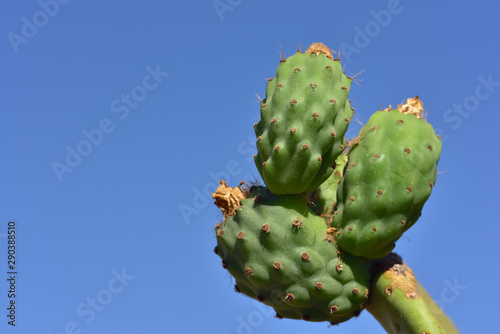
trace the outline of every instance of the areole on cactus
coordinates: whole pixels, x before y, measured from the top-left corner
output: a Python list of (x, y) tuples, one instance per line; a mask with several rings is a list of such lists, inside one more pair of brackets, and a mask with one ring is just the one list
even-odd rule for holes
[(274, 308), (277, 318), (302, 319), (308, 321), (326, 321), (336, 324), (346, 321), (367, 309), (389, 333), (459, 333), (454, 326), (418, 284), (410, 268), (392, 251), (396, 242), (417, 220), (436, 182), (438, 163), (441, 151), (441, 141), (423, 115), (423, 104), (417, 96), (394, 110), (390, 108), (375, 112), (356, 138), (348, 142), (344, 137), (353, 114), (348, 96), (352, 80), (344, 74), (340, 62), (324, 44), (314, 43), (304, 53), (299, 51), (288, 58), (282, 58), (274, 78), (268, 80), (266, 95), (260, 106), (261, 120), (254, 125), (258, 152), (255, 156), (255, 164), (266, 186), (242, 184), (232, 188), (222, 180), (213, 196), (224, 217), (215, 230), (217, 241), (215, 252), (222, 260), (222, 265), (236, 280), (235, 290)]
[[(370, 280), (369, 261), (346, 254), (339, 255), (324, 220), (309, 209), (307, 195), (274, 195), (265, 187), (254, 186), (244, 192), (248, 197), (241, 200), (241, 204), (234, 214), (228, 217), (216, 227), (217, 245), (215, 251), (222, 259), (222, 264), (236, 279), (235, 289), (274, 308), (278, 317), (316, 321), (328, 321), (332, 323), (339, 323), (359, 314), (367, 302)], [(218, 190), (219, 194), (235, 192), (234, 188), (229, 187), (222, 182)]]
[(437, 174), (437, 165), (441, 151), (441, 142), (430, 124), (422, 118), (423, 104), (417, 96), (395, 110), (389, 109), (375, 112), (361, 130), (358, 137), (351, 142), (348, 162), (346, 171), (338, 190), (338, 202), (332, 226), (339, 229), (337, 244), (342, 249), (354, 255), (375, 259), (390, 254), (398, 238), (418, 220), (425, 202), (429, 197), (436, 182)]

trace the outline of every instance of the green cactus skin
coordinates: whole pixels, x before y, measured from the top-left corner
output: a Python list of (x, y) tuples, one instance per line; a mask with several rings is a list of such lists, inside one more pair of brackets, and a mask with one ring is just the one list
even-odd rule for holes
[(426, 290), (418, 280), (417, 283), (417, 287), (419, 294), (434, 317), (439, 323), (441, 327), (449, 334), (458, 334), (459, 332), (458, 328), (455, 325), (451, 318), (446, 315), (443, 310), (432, 298)]
[(223, 265), (236, 280), (236, 290), (260, 301), (274, 308), (279, 318), (302, 319), (310, 321), (328, 321), (335, 324), (345, 321), (360, 314), (367, 300), (370, 277), (368, 260), (356, 258), (346, 254), (340, 260), (332, 235), (329, 235), (325, 221), (309, 210), (306, 195), (275, 196), (267, 188), (254, 186), (251, 191), (248, 198), (242, 200), (241, 204), (232, 216), (227, 216), (224, 222), (216, 227), (217, 245), (214, 251), (221, 257)]
[(330, 50), (321, 44), (320, 51), (312, 46), (304, 53), (299, 51), (287, 59), (282, 59), (274, 78), (268, 80), (265, 99), (261, 103), (261, 120), (254, 125), (258, 152), (254, 158), (256, 166), (263, 180), (272, 193), (279, 195), (304, 193), (312, 191), (325, 181), (333, 171), (334, 160), (343, 152), (344, 135), (353, 114), (348, 98), (351, 83), (351, 79), (344, 74), (339, 59), (332, 60)]
[(343, 177), (345, 167), (348, 160), (348, 156), (343, 154), (337, 157), (334, 167), (334, 171), (327, 180), (320, 185), (311, 195), (313, 203), (313, 210), (318, 214), (326, 219), (328, 223), (331, 223), (331, 216), (333, 215), (337, 199), (337, 188)]
[(258, 153), (253, 158), (266, 187), (254, 186), (248, 190), (241, 187), (231, 188), (222, 180), (213, 196), (225, 219), (215, 227), (217, 245), (213, 251), (222, 259), (222, 265), (236, 280), (235, 290), (274, 308), (277, 317), (338, 324), (358, 315), (365, 307), (389, 333), (455, 334), (459, 331), (418, 282), (410, 268), (392, 251), (396, 242), (418, 219), (435, 183), (442, 144), (432, 127), (422, 117), (423, 105), (417, 96), (395, 110), (388, 109), (375, 112), (355, 140), (351, 141), (347, 158), (342, 153), (348, 145), (344, 135), (354, 113), (348, 97), (352, 80), (344, 74), (339, 59), (333, 59), (331, 52), (324, 44), (314, 43), (303, 53), (299, 51), (287, 59), (283, 57), (274, 78), (268, 80), (265, 99), (260, 102), (260, 122), (254, 124)]
[(398, 255), (391, 254), (381, 260), (373, 268), (374, 276), (369, 301), (366, 308), (377, 320), (389, 334), (413, 333), (420, 334), (459, 334), (458, 330), (452, 322), (435, 303), (417, 281), (411, 269), (403, 263)]
[(390, 253), (403, 233), (415, 223), (420, 216), (424, 204), (430, 195), (437, 178), (437, 165), (441, 151), (441, 142), (430, 124), (411, 113), (404, 114), (397, 110), (375, 112), (360, 132), (359, 138), (349, 152), (349, 159), (344, 178), (338, 188), (338, 203), (337, 212), (333, 220), (332, 226), (338, 228), (337, 244), (341, 249), (354, 255), (373, 259), (380, 258)]

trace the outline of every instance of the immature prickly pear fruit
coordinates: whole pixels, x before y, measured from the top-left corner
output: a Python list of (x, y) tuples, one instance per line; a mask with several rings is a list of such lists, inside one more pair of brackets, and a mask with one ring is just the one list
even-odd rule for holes
[(407, 104), (396, 110), (377, 111), (371, 117), (368, 122), (361, 130), (358, 138), (354, 140), (349, 155), (348, 165), (343, 180), (339, 186), (337, 195), (338, 205), (332, 226), (338, 228), (337, 245), (343, 250), (357, 256), (361, 256), (371, 259), (380, 258), (390, 253), (403, 233), (415, 223), (420, 216), (424, 204), (430, 195), (437, 178), (437, 165), (441, 151), (441, 142), (430, 124), (422, 118), (423, 104), (416, 96), (415, 99), (408, 99)]
[(308, 48), (305, 53), (299, 52), (286, 59), (282, 59), (274, 78), (268, 80), (266, 97), (261, 103), (261, 120), (254, 126), (257, 139), (258, 153), (255, 157), (255, 163), (263, 180), (272, 193), (279, 195), (311, 192), (327, 179), (332, 172), (334, 162), (344, 149), (344, 136), (353, 113), (348, 98), (351, 83), (351, 79), (344, 74), (339, 60), (333, 58), (330, 50), (324, 44), (316, 43)]
[(235, 289), (274, 308), (279, 318), (303, 319), (310, 321), (328, 321), (335, 324), (345, 321), (361, 312), (367, 301), (370, 276), (370, 266), (367, 260), (346, 254), (339, 258), (333, 238), (333, 229), (328, 229), (324, 219), (316, 215), (308, 209), (308, 200), (306, 195), (275, 196), (267, 188), (255, 186), (249, 191), (228, 187), (222, 182), (214, 196), (219, 207), (223, 208), (225, 220), (216, 227), (217, 245), (214, 251), (221, 257), (223, 267), (229, 271), (236, 280)]

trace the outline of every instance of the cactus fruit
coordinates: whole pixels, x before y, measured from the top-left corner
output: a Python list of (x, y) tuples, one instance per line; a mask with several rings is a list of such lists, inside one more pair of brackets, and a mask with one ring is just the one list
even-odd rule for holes
[(423, 105), (417, 97), (409, 100), (404, 106), (399, 105), (399, 110), (384, 110), (375, 112), (361, 130), (358, 138), (354, 140), (349, 155), (348, 166), (341, 184), (338, 189), (338, 203), (337, 212), (333, 220), (332, 226), (338, 228), (337, 244), (343, 250), (355, 255), (373, 259), (380, 258), (390, 253), (403, 233), (415, 223), (420, 216), (424, 204), (430, 195), (437, 178), (437, 165), (441, 151), (441, 142), (430, 124), (422, 118)]
[(345, 134), (353, 113), (348, 97), (351, 81), (343, 72), (340, 63), (322, 43), (314, 43), (303, 53), (299, 51), (287, 59), (283, 57), (274, 78), (268, 80), (266, 98), (261, 101), (261, 120), (254, 125), (258, 152), (254, 157), (257, 168), (266, 186), (245, 187), (243, 182), (234, 189), (222, 181), (213, 196), (224, 217), (215, 229), (217, 244), (214, 251), (222, 260), (222, 265), (236, 280), (235, 290), (274, 308), (278, 318), (302, 319), (310, 321), (327, 321), (335, 325), (358, 315), (365, 307), (389, 333), (458, 333), (453, 324), (418, 284), (413, 273), (392, 250), (396, 242), (418, 219), (436, 181), (442, 142), (423, 117), (423, 104), (417, 96), (394, 110), (390, 108), (375, 112), (361, 129), (358, 137), (348, 143)]
[(256, 166), (264, 182), (271, 192), (277, 195), (311, 192), (327, 179), (333, 171), (332, 164), (344, 149), (344, 135), (353, 114), (348, 98), (351, 83), (351, 79), (346, 76), (338, 59), (333, 59), (330, 49), (320, 43), (315, 43), (308, 48), (305, 53), (299, 51), (290, 57), (281, 61), (274, 78), (268, 80), (265, 99), (261, 101), (261, 120), (254, 125), (257, 142), (258, 153), (255, 157)]
[[(216, 227), (217, 243), (216, 252), (222, 259), (223, 266), (237, 279), (235, 289), (274, 308), (278, 317), (316, 321), (328, 321), (332, 323), (339, 323), (359, 314), (367, 301), (370, 276), (368, 261), (345, 254), (342, 259), (339, 258), (335, 244), (324, 220), (309, 210), (306, 195), (292, 195), (280, 196), (272, 194), (267, 188), (255, 186), (248, 191), (241, 191), (249, 197), (242, 200), (234, 214), (225, 217), (225, 221)], [(232, 197), (223, 195), (239, 192), (221, 182), (216, 198), (221, 199)]]

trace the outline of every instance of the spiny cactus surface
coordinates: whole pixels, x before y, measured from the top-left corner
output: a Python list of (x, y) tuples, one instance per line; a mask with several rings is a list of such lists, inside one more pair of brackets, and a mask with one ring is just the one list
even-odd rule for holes
[[(359, 314), (365, 305), (368, 297), (369, 287), (369, 262), (361, 258), (356, 258), (346, 254), (341, 259), (324, 220), (309, 210), (307, 197), (303, 195), (278, 196), (271, 193), (267, 188), (254, 186), (233, 216), (227, 216), (224, 222), (216, 227), (217, 242), (216, 253), (221, 257), (223, 266), (232, 274), (236, 281), (235, 289), (274, 308), (278, 317), (316, 321), (328, 321), (332, 323), (339, 323)], [(221, 183), (219, 193), (235, 191)]]
[(422, 209), (436, 182), (438, 163), (441, 151), (441, 142), (430, 124), (421, 117), (423, 109), (418, 98), (408, 100), (407, 104), (398, 108), (402, 110), (384, 110), (375, 112), (361, 130), (358, 138), (354, 140), (349, 156), (348, 166), (338, 190), (338, 202), (337, 213), (333, 220), (333, 226), (339, 229), (337, 244), (340, 248), (354, 255), (373, 259), (380, 258), (390, 253), (403, 233), (415, 223), (420, 216)]
[(344, 135), (353, 114), (348, 98), (351, 81), (344, 73), (339, 60), (333, 60), (330, 50), (325, 45), (312, 45), (305, 53), (299, 51), (279, 64), (275, 77), (268, 80), (265, 99), (261, 103), (261, 119), (255, 126), (258, 153), (255, 157), (256, 166), (268, 188), (275, 194), (297, 194), (312, 191), (328, 178), (333, 171), (332, 165), (344, 148)]
[(361, 130), (358, 137), (348, 142), (344, 136), (354, 113), (348, 98), (351, 81), (344, 73), (339, 62), (325, 45), (316, 42), (303, 53), (299, 51), (287, 59), (282, 58), (274, 78), (268, 80), (266, 98), (261, 101), (259, 122), (254, 124), (258, 152), (254, 157), (257, 168), (266, 186), (245, 187), (243, 182), (234, 189), (222, 181), (213, 196), (224, 217), (215, 229), (217, 244), (214, 251), (222, 260), (222, 265), (236, 280), (235, 290), (274, 308), (277, 318), (303, 319), (309, 321), (327, 321), (335, 325), (360, 314), (363, 309), (368, 309), (389, 333), (458, 333), (452, 323), (424, 293), (420, 295), (413, 272), (392, 251), (397, 240), (418, 220), (436, 182), (438, 163), (441, 151), (441, 141), (423, 115), (423, 104), (417, 96), (394, 110), (390, 108), (375, 112)]

